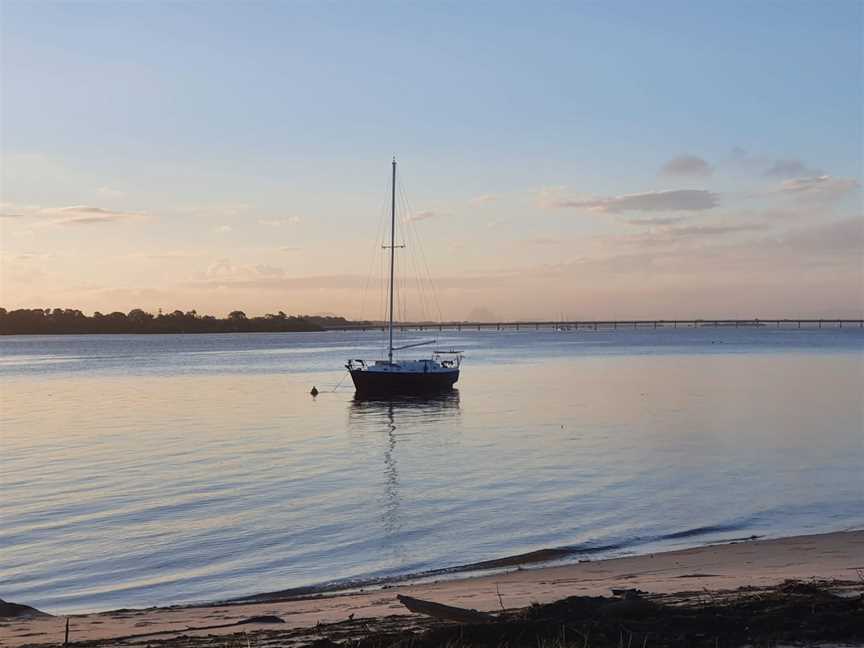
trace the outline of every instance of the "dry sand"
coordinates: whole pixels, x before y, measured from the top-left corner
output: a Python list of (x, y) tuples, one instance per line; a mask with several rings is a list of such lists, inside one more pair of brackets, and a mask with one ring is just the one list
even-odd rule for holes
[[(498, 574), (417, 584), (405, 584), (366, 592), (324, 595), (314, 598), (264, 601), (259, 603), (122, 610), (69, 617), (71, 641), (100, 640), (159, 632), (152, 638), (162, 640), (181, 634), (189, 636), (306, 628), (343, 621), (352, 615), (357, 619), (411, 614), (395, 599), (399, 593), (452, 605), (487, 611), (499, 610), (502, 602), (509, 609), (527, 606), (534, 602), (545, 603), (575, 595), (609, 595), (610, 588), (635, 588), (656, 593), (709, 590), (729, 590), (746, 586), (769, 587), (788, 579), (821, 579), (856, 580), (864, 571), (864, 530), (766, 540), (743, 541), (677, 551), (580, 563), (570, 565), (524, 569)], [(0, 644), (8, 647), (42, 643), (63, 643), (65, 616), (0, 621)], [(259, 615), (275, 615), (285, 620), (285, 625), (248, 625), (189, 632), (188, 628), (231, 623)]]

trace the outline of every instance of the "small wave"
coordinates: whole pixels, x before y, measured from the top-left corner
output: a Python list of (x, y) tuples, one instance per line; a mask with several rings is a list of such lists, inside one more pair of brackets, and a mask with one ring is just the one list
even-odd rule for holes
[(299, 598), (326, 593), (354, 591), (362, 588), (377, 587), (399, 583), (424, 581), (431, 578), (462, 575), (468, 573), (495, 572), (530, 564), (544, 564), (562, 561), (581, 555), (611, 552), (622, 549), (625, 545), (615, 544), (607, 544), (599, 545), (587, 543), (583, 545), (547, 548), (504, 557), (460, 565), (401, 574), (396, 574), (372, 577), (361, 577), (250, 595), (227, 600), (231, 603), (259, 602)]
[[(227, 602), (236, 603), (259, 602), (300, 598), (327, 593), (353, 591), (363, 588), (378, 587), (400, 583), (424, 581), (431, 578), (463, 575), (467, 573), (498, 572), (527, 565), (547, 565), (553, 563), (575, 562), (578, 557), (604, 554), (608, 557), (613, 557), (641, 545), (713, 535), (744, 530), (749, 527), (749, 520), (742, 520), (734, 523), (707, 525), (656, 536), (634, 537), (616, 542), (596, 543), (587, 543), (565, 546), (545, 548), (498, 558), (452, 566), (409, 573), (347, 579), (257, 594), (231, 599)], [(727, 538), (728, 541), (756, 539), (759, 535), (737, 538)]]
[(13, 356), (9, 357), (0, 357), (0, 367), (9, 367), (33, 365), (60, 364), (74, 362), (84, 360), (84, 358), (78, 357), (63, 357), (41, 356)]
[(652, 539), (658, 541), (684, 539), (715, 534), (740, 531), (751, 526), (750, 520), (744, 521), (734, 523), (703, 526), (658, 536)]

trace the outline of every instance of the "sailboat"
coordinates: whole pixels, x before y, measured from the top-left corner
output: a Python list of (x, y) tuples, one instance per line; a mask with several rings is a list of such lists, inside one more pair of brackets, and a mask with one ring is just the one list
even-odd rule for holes
[(350, 374), (358, 395), (380, 397), (432, 394), (451, 390), (459, 378), (462, 359), (461, 350), (434, 350), (429, 357), (414, 359), (396, 359), (394, 352), (434, 343), (423, 342), (394, 347), (393, 341), (394, 323), (394, 298), (395, 288), (394, 279), (395, 257), (396, 244), (396, 161), (395, 156), (392, 162), (392, 180), (390, 245), (383, 246), (390, 250), (389, 280), (388, 337), (387, 358), (371, 361), (360, 359), (349, 359), (345, 365)]
[(571, 325), (566, 322), (563, 313), (562, 313), (560, 317), (560, 321), (555, 327), (555, 331), (560, 332), (570, 332), (572, 329)]

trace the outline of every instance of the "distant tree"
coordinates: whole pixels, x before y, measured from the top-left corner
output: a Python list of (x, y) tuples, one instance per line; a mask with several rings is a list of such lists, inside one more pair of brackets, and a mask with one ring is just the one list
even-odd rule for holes
[(127, 318), (131, 321), (137, 324), (143, 323), (153, 319), (153, 315), (140, 309), (137, 308), (132, 310), (127, 314)]
[(175, 310), (169, 314), (164, 314), (160, 311), (157, 317), (139, 308), (133, 309), (127, 313), (116, 311), (106, 314), (96, 311), (91, 318), (78, 309), (45, 308), (8, 310), (0, 306), (0, 334), (57, 334), (80, 333), (207, 333), (230, 332), (279, 332), (320, 330), (327, 322), (343, 318), (322, 318), (288, 315), (283, 311), (250, 318), (242, 311), (233, 311), (225, 318), (216, 318), (210, 315), (199, 316), (196, 310), (183, 311)]

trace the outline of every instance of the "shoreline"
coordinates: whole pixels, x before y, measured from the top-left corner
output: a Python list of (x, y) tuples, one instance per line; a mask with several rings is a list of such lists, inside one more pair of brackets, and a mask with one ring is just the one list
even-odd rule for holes
[[(369, 588), (289, 595), (287, 590), (219, 602), (138, 609), (124, 609), (69, 616), (71, 641), (100, 641), (131, 637), (167, 639), (181, 635), (188, 637), (273, 631), (274, 626), (266, 623), (247, 623), (239, 627), (235, 624), (252, 617), (275, 616), (285, 622), (276, 627), (283, 632), (342, 622), (353, 618), (378, 619), (411, 615), (395, 598), (400, 594), (483, 611), (523, 608), (535, 603), (547, 603), (574, 595), (608, 596), (611, 588), (634, 588), (657, 594), (671, 594), (686, 591), (721, 591), (741, 588), (775, 586), (786, 580), (859, 580), (864, 569), (864, 529), (773, 539), (742, 540), (672, 551), (558, 565), (521, 568), (517, 562), (514, 570), (421, 582), (385, 583)], [(0, 643), (11, 648), (31, 644), (62, 643), (66, 616), (43, 617), (4, 619), (0, 625)]]
[[(626, 545), (601, 546), (589, 547), (577, 545), (544, 548), (531, 551), (457, 565), (388, 576), (342, 580), (255, 593), (210, 601), (174, 604), (169, 607), (196, 607), (204, 605), (229, 605), (298, 600), (356, 593), (366, 591), (389, 589), (400, 586), (419, 585), (434, 581), (447, 582), (507, 574), (513, 571), (533, 570), (649, 555), (743, 542), (771, 539), (761, 535), (752, 535), (745, 537), (723, 538), (694, 545), (651, 552), (626, 552), (620, 555), (608, 555), (594, 559), (593, 555), (624, 549)], [(798, 536), (783, 536), (777, 539)]]

